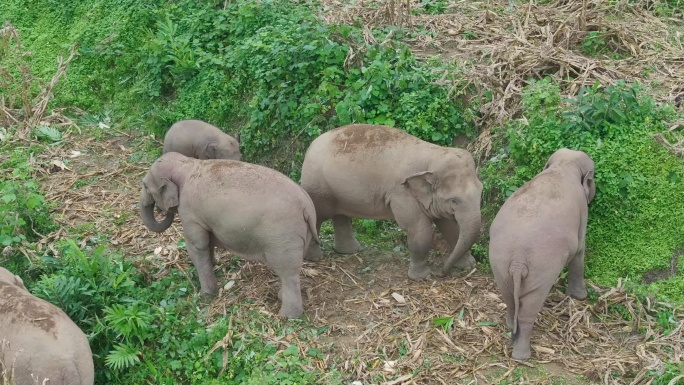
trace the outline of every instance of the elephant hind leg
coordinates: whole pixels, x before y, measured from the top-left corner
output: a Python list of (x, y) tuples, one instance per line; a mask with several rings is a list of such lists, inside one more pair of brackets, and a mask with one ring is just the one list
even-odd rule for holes
[(362, 247), (356, 238), (355, 238), (350, 217), (339, 215), (337, 215), (332, 218), (334, 231), (334, 248), (338, 253), (345, 254), (353, 254), (361, 251)]
[(518, 331), (513, 337), (513, 351), (512, 358), (519, 360), (527, 360), (531, 355), (531, 339), (534, 323), (555, 281), (554, 279), (547, 279), (542, 284), (531, 291), (521, 296), (519, 302), (518, 323)]
[(580, 250), (570, 261), (568, 265), (568, 283), (566, 292), (570, 296), (576, 299), (585, 300), (588, 294), (584, 277), (584, 265), (585, 255), (584, 250)]
[(274, 245), (265, 250), (264, 259), (267, 266), (280, 278), (281, 286), (278, 293), (278, 297), (282, 303), (279, 313), (279, 315), (290, 318), (295, 318), (303, 315), (303, 307), (301, 291), (300, 273), (302, 265), (303, 245), (300, 236), (293, 236), (291, 241), (284, 240), (285, 244)]
[(297, 318), (303, 314), (303, 306), (301, 294), (301, 286), (299, 273), (292, 275), (279, 275), (281, 282), (281, 287), (279, 291), (279, 298), (282, 303), (279, 313), (279, 315), (289, 318)]

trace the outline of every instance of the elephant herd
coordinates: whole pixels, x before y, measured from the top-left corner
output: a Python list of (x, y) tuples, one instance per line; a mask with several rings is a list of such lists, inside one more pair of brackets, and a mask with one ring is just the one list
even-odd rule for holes
[[(471, 269), (476, 263), (469, 251), (480, 234), (482, 184), (478, 178), (474, 157), (466, 150), (438, 146), (421, 140), (399, 129), (380, 125), (354, 124), (336, 128), (321, 135), (312, 142), (304, 157), (299, 185), (284, 175), (263, 166), (242, 162), (238, 141), (209, 124), (194, 119), (173, 124), (164, 141), (164, 154), (154, 162), (144, 179), (140, 200), (142, 221), (152, 231), (161, 232), (170, 226), (175, 214), (179, 214), (189, 255), (198, 272), (202, 294), (216, 294), (214, 247), (222, 247), (241, 257), (266, 264), (281, 280), (279, 315), (298, 318), (303, 312), (299, 273), (304, 259), (314, 262), (323, 256), (318, 235), (322, 222), (331, 219), (334, 231), (334, 250), (345, 255), (362, 250), (354, 235), (351, 218), (394, 220), (407, 233), (410, 262), (408, 277), (417, 281), (433, 274), (443, 278), (454, 268)], [(588, 207), (595, 194), (594, 163), (584, 152), (562, 148), (556, 151), (539, 174), (512, 194), (501, 208), (491, 225), (489, 257), (494, 276), (507, 308), (506, 322), (513, 335), (513, 359), (524, 360), (531, 356), (530, 341), (533, 324), (546, 298), (562, 269), (569, 265), (568, 294), (580, 300), (587, 297), (584, 279), (584, 254)], [(428, 265), (428, 255), (432, 247), (433, 223), (441, 231), (451, 250), (442, 267), (433, 269)], [(159, 223), (154, 216), (155, 206), (167, 214)]]
[[(163, 155), (152, 164), (142, 181), (139, 212), (144, 225), (153, 232), (166, 231), (178, 213), (190, 259), (197, 271), (203, 295), (214, 296), (218, 291), (214, 251), (217, 246), (245, 259), (263, 263), (280, 278), (280, 316), (299, 317), (305, 312), (301, 294), (300, 272), (304, 260), (314, 261), (323, 257), (318, 234), (322, 222), (331, 219), (334, 231), (334, 250), (345, 255), (362, 250), (352, 230), (352, 218), (393, 220), (407, 233), (410, 262), (407, 276), (418, 281), (432, 274), (443, 278), (454, 268), (472, 269), (476, 263), (469, 251), (480, 234), (482, 187), (473, 156), (466, 150), (433, 145), (391, 126), (356, 124), (337, 128), (316, 137), (305, 154), (300, 184), (273, 169), (241, 161), (239, 137), (234, 138), (209, 124), (195, 119), (175, 122), (165, 136)], [(524, 360), (531, 356), (530, 341), (533, 324), (561, 270), (568, 264), (568, 294), (582, 300), (587, 294), (584, 279), (584, 254), (588, 207), (595, 193), (593, 160), (583, 152), (560, 148), (550, 158), (542, 171), (507, 198), (490, 227), (489, 257), (494, 276), (507, 308), (506, 323), (513, 333), (513, 359)], [(11, 368), (15, 385), (33, 384), (49, 377), (52, 383), (93, 385), (93, 362), (86, 336), (61, 309), (28, 293), (18, 277), (0, 267), (0, 341), (0, 363), (4, 372)], [(432, 246), (433, 223), (440, 231), (452, 250), (441, 268), (431, 268), (427, 259)], [(166, 214), (161, 220), (155, 219), (155, 207)]]

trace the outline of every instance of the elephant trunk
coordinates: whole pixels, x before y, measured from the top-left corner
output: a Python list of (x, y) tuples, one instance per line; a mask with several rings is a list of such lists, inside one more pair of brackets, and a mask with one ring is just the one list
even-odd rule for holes
[(160, 233), (166, 230), (173, 222), (176, 210), (172, 208), (168, 210), (164, 219), (160, 222), (157, 221), (154, 216), (154, 211), (155, 203), (151, 196), (143, 189), (141, 195), (140, 212), (141, 218), (144, 224), (149, 230)]
[(481, 220), (481, 216), (479, 210), (475, 213), (468, 216), (456, 216), (456, 219), (459, 225), (459, 238), (454, 248), (444, 263), (443, 270), (441, 276), (446, 276), (456, 264), (464, 258), (468, 258), (467, 254), (472, 246), (478, 238), (480, 234)]

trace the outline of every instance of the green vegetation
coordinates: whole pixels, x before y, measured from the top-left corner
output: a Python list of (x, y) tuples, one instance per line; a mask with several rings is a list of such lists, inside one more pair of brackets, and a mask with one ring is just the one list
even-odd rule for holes
[(0, 169), (11, 170), (0, 182), (0, 246), (5, 247), (17, 246), (27, 241), (37, 241), (44, 235), (55, 229), (55, 225), (50, 218), (49, 205), (40, 191), (38, 183), (32, 177), (33, 168), (26, 161), (30, 154), (35, 154), (41, 150), (36, 146), (10, 149), (3, 145), (3, 154), (10, 156), (1, 164)]
[[(628, 277), (639, 283), (643, 274), (654, 269), (667, 269), (682, 243), (684, 207), (674, 202), (684, 202), (684, 172), (682, 162), (653, 140), (652, 134), (667, 131), (664, 123), (674, 117), (674, 110), (669, 106), (656, 107), (653, 101), (636, 86), (620, 83), (615, 86), (603, 87), (596, 84), (592, 87), (583, 88), (576, 97), (562, 105), (558, 85), (548, 78), (531, 84), (523, 94), (525, 120), (513, 121), (506, 127), (502, 137), (509, 145), (502, 146), (483, 171), (486, 187), (485, 196), (488, 201), (501, 201), (540, 170), (553, 152), (560, 147), (580, 149), (588, 153), (595, 161), (597, 194), (590, 207), (590, 221), (587, 236), (587, 276), (599, 284), (613, 285), (619, 277)], [(679, 268), (679, 274), (650, 287), (663, 298), (678, 301), (684, 301), (684, 272)]]
[[(17, 0), (0, 6), (0, 15), (7, 15), (20, 30), (29, 29), (23, 37), (27, 47), (51, 46), (40, 53), (52, 58), (60, 51), (53, 50), (77, 39), (82, 57), (72, 65), (67, 82), (57, 90), (57, 102), (97, 111), (106, 107), (112, 109), (121, 124), (135, 126), (143, 122), (157, 135), (162, 135), (173, 121), (198, 116), (231, 132), (240, 132), (243, 139), (242, 151), (247, 160), (271, 162), (281, 171), (297, 177), (303, 150), (320, 133), (336, 126), (356, 122), (396, 125), (421, 138), (445, 145), (455, 136), (462, 133), (474, 135), (471, 125), (477, 106), (460, 106), (453, 101), (460, 91), (434, 83), (442, 76), (436, 63), (419, 63), (403, 43), (369, 44), (364, 41), (362, 29), (344, 25), (327, 25), (317, 18), (311, 8), (280, 1), (230, 3), (223, 9), (216, 9), (211, 2), (179, 1), (165, 9), (160, 4), (94, 0), (93, 7), (68, 2), (60, 8), (66, 16), (56, 18), (57, 23), (37, 33), (36, 22), (28, 17), (29, 12), (45, 22), (54, 22), (50, 13), (41, 14), (39, 9), (26, 10)], [(273, 161), (274, 150), (285, 146), (297, 153), (295, 163)], [(48, 60), (34, 61), (37, 67), (53, 65)], [(385, 39), (379, 31), (378, 41)]]

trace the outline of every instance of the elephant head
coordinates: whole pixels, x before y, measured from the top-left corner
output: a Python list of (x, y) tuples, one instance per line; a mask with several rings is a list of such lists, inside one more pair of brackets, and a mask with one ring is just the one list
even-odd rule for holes
[(475, 164), (471, 154), (463, 150), (453, 149), (448, 153), (441, 153), (439, 158), (431, 161), (427, 171), (420, 172), (407, 177), (404, 184), (431, 218), (448, 218), (453, 219), (458, 223), (459, 231), (458, 241), (444, 264), (443, 274), (447, 273), (468, 251), (480, 235), (481, 217), (480, 207), (483, 184), (477, 179)]
[[(146, 227), (152, 231), (157, 232), (164, 232), (172, 223), (179, 204), (179, 197), (178, 186), (170, 180), (165, 177), (155, 176), (154, 165), (143, 179), (143, 185), (140, 198), (140, 212), (141, 218)], [(155, 205), (167, 214), (161, 222), (157, 221), (154, 216), (154, 209)]]
[(585, 152), (562, 148), (553, 153), (544, 167), (544, 170), (551, 169), (558, 167), (569, 167), (578, 169), (578, 180), (580, 184), (582, 184), (587, 201), (587, 203), (591, 203), (596, 193), (596, 188), (594, 180), (594, 174), (595, 166), (593, 161)]
[(224, 159), (241, 160), (241, 153), (239, 147), (239, 138), (234, 138), (229, 135), (225, 134), (216, 137), (206, 144), (199, 154), (199, 159)]

